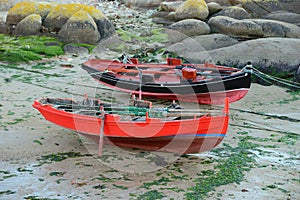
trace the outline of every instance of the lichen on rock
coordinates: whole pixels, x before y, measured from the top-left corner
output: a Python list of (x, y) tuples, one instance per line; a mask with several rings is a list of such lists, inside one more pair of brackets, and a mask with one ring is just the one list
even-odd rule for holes
[(25, 18), (20, 22), (16, 25), (14, 33), (14, 35), (28, 36), (29, 35), (37, 35), (39, 34), (42, 27), (42, 19), (40, 15), (36, 14), (31, 14)]
[(177, 8), (175, 12), (175, 16), (176, 20), (179, 20), (193, 18), (197, 19), (204, 20), (206, 19), (209, 13), (207, 4), (206, 3), (204, 0), (187, 0)]
[[(99, 10), (92, 6), (85, 5), (83, 4), (72, 3), (70, 4), (60, 4), (53, 8), (45, 20), (44, 25), (46, 27), (51, 29), (49, 30), (53, 30), (55, 31), (60, 30), (69, 19), (72, 16), (77, 12), (81, 10), (86, 11), (94, 20), (98, 20), (106, 18), (103, 13)], [(77, 17), (80, 18), (80, 16)]]
[(96, 24), (93, 19), (87, 11), (81, 10), (71, 16), (70, 18), (65, 24), (59, 32), (58, 34), (59, 38), (62, 42), (69, 43), (80, 43), (95, 44), (99, 42), (101, 38), (101, 37)]
[(45, 19), (48, 14), (52, 8), (56, 5), (55, 3), (39, 2), (20, 2), (16, 4), (8, 11), (8, 13), (6, 19), (6, 23), (10, 25), (15, 25), (17, 24), (26, 17), (32, 14), (36, 14), (40, 15), (42, 19)]

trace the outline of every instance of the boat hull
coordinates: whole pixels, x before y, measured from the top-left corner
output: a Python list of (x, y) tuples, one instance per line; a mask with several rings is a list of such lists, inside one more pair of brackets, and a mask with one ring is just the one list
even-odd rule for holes
[[(166, 137), (142, 138), (135, 138), (113, 137), (104, 137), (104, 144), (114, 145), (123, 148), (132, 148), (145, 150), (150, 151), (158, 151), (175, 153), (182, 154), (190, 154), (199, 153), (203, 152), (208, 151), (214, 148), (222, 142), (225, 136), (225, 134), (212, 135), (210, 136), (192, 134), (188, 136)], [(99, 136), (80, 133), (82, 135), (86, 137), (91, 139), (97, 143), (99, 143)]]
[(144, 96), (155, 97), (167, 99), (191, 102), (196, 102), (200, 104), (223, 104), (227, 97), (231, 103), (239, 100), (243, 98), (248, 92), (250, 88), (251, 84), (251, 73), (242, 71), (237, 73), (233, 75), (211, 79), (211, 80), (195, 82), (184, 81), (176, 84), (172, 83), (161, 84), (149, 83), (142, 84), (141, 89), (139, 81), (123, 79), (122, 78), (110, 73), (101, 73), (95, 68), (83, 64), (82, 68), (86, 70), (94, 79), (107, 86), (111, 88), (135, 94), (140, 94)]
[(39, 110), (46, 120), (63, 127), (76, 131), (85, 136), (98, 141), (100, 136), (102, 123), (104, 123), (104, 128), (103, 130), (105, 142), (121, 147), (142, 149), (147, 150), (164, 151), (178, 153), (199, 153), (204, 151), (208, 151), (215, 147), (222, 141), (226, 134), (228, 126), (228, 102), (227, 104), (227, 108), (221, 116), (213, 116), (207, 115), (192, 119), (166, 121), (156, 118), (146, 118), (145, 121), (140, 122), (130, 121), (121, 121), (119, 115), (115, 115), (107, 114), (104, 122), (100, 117), (87, 116), (55, 109), (53, 106), (35, 101), (33, 107)]

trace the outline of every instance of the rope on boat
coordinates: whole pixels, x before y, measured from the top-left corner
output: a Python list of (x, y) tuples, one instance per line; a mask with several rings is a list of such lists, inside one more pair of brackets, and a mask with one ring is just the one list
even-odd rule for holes
[(280, 78), (270, 75), (264, 73), (255, 68), (253, 68), (253, 74), (260, 78), (266, 82), (270, 84), (278, 83), (283, 86), (295, 89), (300, 90), (300, 84), (296, 82), (290, 81)]

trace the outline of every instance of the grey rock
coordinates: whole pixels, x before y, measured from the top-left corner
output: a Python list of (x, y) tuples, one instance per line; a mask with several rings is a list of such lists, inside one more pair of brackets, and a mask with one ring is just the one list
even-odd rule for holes
[(100, 41), (97, 45), (93, 50), (92, 53), (95, 54), (102, 54), (108, 50), (121, 53), (125, 53), (124, 52), (126, 45), (126, 43), (117, 35), (113, 35), (113, 36)]
[(170, 25), (175, 22), (175, 17), (174, 12), (168, 12), (158, 11), (160, 12), (156, 12), (152, 14), (151, 13), (152, 22), (159, 24), (163, 24)]
[(159, 11), (152, 13), (150, 16), (150, 18), (167, 18), (169, 14), (169, 12), (163, 11)]
[(251, 15), (243, 8), (236, 6), (229, 6), (231, 7), (227, 7), (223, 9), (219, 12), (213, 15), (213, 17), (216, 16), (226, 16), (236, 19), (246, 19), (251, 18)]
[(284, 11), (275, 11), (277, 12), (273, 12), (262, 17), (262, 18), (267, 19), (281, 21), (294, 24), (299, 26), (300, 24), (300, 14)]
[(65, 54), (78, 55), (88, 54), (89, 52), (90, 51), (86, 48), (81, 46), (76, 46), (71, 44), (68, 44), (64, 45), (64, 50)]
[(10, 33), (10, 29), (4, 21), (0, 21), (0, 34), (4, 34), (9, 35)]
[(284, 22), (272, 20), (257, 19), (253, 19), (252, 21), (261, 26), (263, 31), (263, 37), (281, 37), (296, 38), (300, 38), (300, 27), (296, 25)]
[(162, 2), (160, 5), (160, 10), (166, 12), (172, 12), (176, 11), (176, 9), (184, 2), (182, 1), (176, 1), (172, 2)]
[(252, 13), (253, 16), (258, 18), (266, 15), (275, 11), (279, 11), (280, 10), (292, 12), (300, 14), (300, 5), (299, 0), (277, 0), (275, 1), (250, 1), (244, 2), (242, 3), (242, 7), (250, 13)]
[(30, 35), (36, 35), (40, 34), (42, 26), (42, 19), (40, 15), (36, 14), (32, 14), (26, 17), (17, 24), (13, 33), (15, 35), (27, 36)]
[(208, 8), (209, 12), (209, 15), (212, 15), (222, 10), (223, 9), (221, 5), (215, 2), (209, 2), (211, 3), (207, 3)]
[(191, 36), (208, 34), (210, 31), (210, 29), (208, 25), (204, 22), (200, 20), (192, 19), (185, 19), (187, 20), (182, 20), (173, 24), (168, 27), (173, 30), (178, 31), (183, 34), (187, 36)]
[(224, 16), (217, 16), (211, 18), (208, 22), (212, 32), (221, 33), (233, 36), (250, 38), (269, 37), (279, 37), (300, 38), (300, 27), (293, 24), (288, 23), (279, 21), (262, 19), (249, 19), (239, 20)]
[(262, 27), (258, 24), (252, 21), (247, 19), (245, 20), (239, 20), (235, 19), (225, 16), (217, 16), (209, 19), (208, 24), (211, 28), (211, 32), (216, 33), (220, 33), (232, 36), (244, 37), (248, 38), (255, 37), (261, 37), (263, 36), (263, 32)]
[(214, 2), (217, 3), (222, 6), (232, 6), (233, 5), (230, 0), (206, 0), (207, 4), (208, 3)]
[(103, 19), (94, 19), (95, 22), (97, 26), (98, 32), (100, 33), (101, 39), (104, 39), (110, 37), (116, 33), (115, 30), (115, 28), (113, 24), (106, 18), (101, 18)]
[(152, 17), (152, 22), (157, 24), (168, 25), (166, 26), (173, 24), (174, 22), (174, 21), (164, 18), (154, 17), (153, 19)]
[(72, 16), (62, 28), (59, 32), (58, 35), (60, 40), (66, 43), (81, 43), (96, 44), (100, 41), (101, 37), (99, 32), (98, 31), (97, 26), (93, 19), (89, 14), (88, 12), (81, 10), (83, 11), (79, 11)]
[(192, 37), (190, 37), (172, 45), (166, 48), (167, 51), (172, 52), (179, 54), (182, 54), (182, 52), (188, 53), (193, 52), (207, 51), (211, 50), (225, 47), (237, 44), (238, 40), (232, 38), (226, 35), (220, 34), (210, 34), (208, 35), (204, 35)]
[(260, 38), (262, 39), (251, 40), (227, 47), (222, 48), (209, 51), (201, 52), (188, 52), (190, 53), (183, 52), (179, 55), (184, 57), (192, 62), (211, 62), (237, 66), (240, 67), (244, 66), (250, 59), (254, 66), (258, 66), (262, 68), (266, 71), (271, 68), (277, 71), (286, 72), (295, 74), (300, 62), (300, 57), (298, 52), (300, 52), (300, 39), (290, 38)]

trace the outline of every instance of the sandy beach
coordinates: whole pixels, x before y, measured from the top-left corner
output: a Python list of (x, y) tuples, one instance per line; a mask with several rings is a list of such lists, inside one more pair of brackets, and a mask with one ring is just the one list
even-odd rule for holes
[[(0, 142), (1, 159), (0, 166), (0, 199), (147, 199), (145, 194), (150, 195), (149, 199), (185, 199), (189, 190), (196, 185), (197, 179), (203, 178), (201, 172), (214, 169), (222, 158), (218, 153), (210, 152), (182, 157), (168, 153), (126, 150), (111, 146), (104, 146), (103, 157), (97, 158), (97, 145), (74, 132), (47, 122), (32, 106), (33, 100), (42, 97), (68, 97), (79, 98), (85, 93), (91, 96), (99, 95), (105, 100), (117, 99), (117, 101), (126, 102), (130, 94), (112, 91), (92, 80), (88, 74), (80, 68), (80, 64), (87, 59), (89, 55), (77, 57), (67, 56), (15, 66), (1, 63), (0, 95), (0, 115), (1, 119)], [(240, 183), (225, 184), (214, 188), (208, 195), (207, 199), (300, 199), (299, 189), (300, 159), (299, 154), (300, 106), (300, 94), (286, 92), (286, 89), (275, 86), (263, 86), (253, 83), (251, 89), (245, 98), (237, 102), (231, 104), (230, 119), (230, 124), (227, 136), (217, 149), (237, 147), (239, 142), (246, 138), (258, 145), (254, 150), (249, 149), (249, 153), (254, 160)], [(65, 68), (64, 65), (70, 65), (74, 68)], [(155, 191), (152, 195), (149, 191)]]

